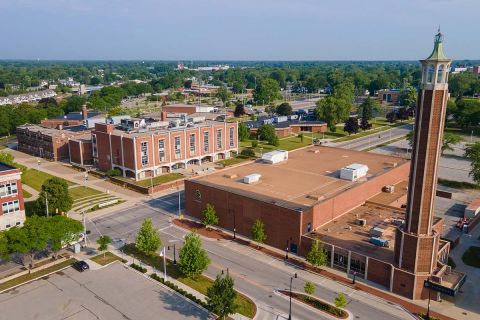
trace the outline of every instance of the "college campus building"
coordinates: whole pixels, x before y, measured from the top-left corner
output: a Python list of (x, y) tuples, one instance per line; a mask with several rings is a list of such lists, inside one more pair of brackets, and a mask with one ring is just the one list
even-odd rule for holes
[(326, 123), (322, 121), (306, 121), (301, 119), (301, 116), (295, 115), (289, 115), (291, 116), (261, 117), (254, 121), (248, 121), (244, 124), (249, 128), (251, 133), (255, 134), (262, 125), (266, 124), (270, 124), (274, 127), (276, 136), (281, 138), (290, 136), (292, 134), (297, 134), (301, 132), (326, 132), (328, 128)]
[[(112, 169), (119, 169), (124, 177), (130, 177), (136, 180), (157, 176), (180, 168), (185, 169), (192, 165), (197, 165), (207, 161), (214, 161), (229, 158), (238, 153), (238, 123), (212, 121), (201, 119), (192, 119), (185, 116), (180, 119), (166, 121), (138, 118), (124, 119), (120, 125), (97, 123), (91, 134), (91, 147), (94, 165), (104, 171)], [(71, 150), (73, 149), (76, 142), (72, 141)]]
[(20, 170), (12, 166), (0, 162), (0, 204), (2, 209), (0, 213), (0, 230), (5, 230), (15, 226), (22, 226), (25, 220), (25, 211), (22, 191), (21, 176)]
[(453, 270), (447, 265), (450, 243), (439, 238), (443, 233), (444, 224), (442, 219), (434, 216), (438, 163), (440, 159), (448, 91), (448, 72), (451, 62), (442, 52), (442, 36), (439, 32), (435, 38), (435, 46), (431, 55), (422, 62), (422, 78), (418, 98), (413, 150), (411, 164), (402, 158), (334, 148), (314, 146), (295, 151), (282, 158), (282, 150), (269, 155), (261, 161), (214, 174), (185, 181), (186, 213), (200, 219), (207, 204), (212, 204), (217, 211), (220, 226), (250, 238), (253, 223), (258, 219), (264, 221), (267, 238), (266, 243), (275, 247), (304, 256), (310, 249), (314, 240), (322, 242), (328, 255), (328, 266), (381, 285), (388, 290), (411, 299), (426, 299), (430, 289), (449, 295), (455, 295), (465, 280), (465, 275)]

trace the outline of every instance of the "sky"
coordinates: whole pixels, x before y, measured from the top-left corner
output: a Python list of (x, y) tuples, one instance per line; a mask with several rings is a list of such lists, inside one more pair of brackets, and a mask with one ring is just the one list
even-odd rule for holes
[(434, 36), (439, 25), (445, 36), (445, 53), (452, 59), (480, 59), (479, 23), (480, 0), (0, 0), (0, 59), (81, 60), (171, 60), (178, 61), (201, 60), (417, 60), (427, 57), (432, 49)]

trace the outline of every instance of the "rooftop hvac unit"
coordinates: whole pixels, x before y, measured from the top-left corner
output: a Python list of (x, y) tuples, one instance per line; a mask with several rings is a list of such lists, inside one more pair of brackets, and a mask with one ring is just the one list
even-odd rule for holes
[(354, 163), (354, 164), (349, 165), (341, 169), (340, 174), (340, 178), (345, 180), (354, 181), (366, 176), (368, 172), (369, 169), (367, 165)]
[(383, 187), (382, 190), (383, 192), (390, 193), (394, 193), (395, 187), (392, 185), (387, 185)]
[(251, 184), (259, 181), (262, 175), (255, 173), (253, 174), (248, 175), (243, 178), (243, 182), (246, 184)]
[(377, 227), (375, 227), (370, 230), (370, 235), (375, 237), (379, 237), (383, 236), (383, 235), (385, 231), (384, 229)]
[(262, 159), (262, 161), (266, 163), (275, 164), (283, 161), (288, 160), (288, 151), (282, 150), (276, 150), (274, 151), (273, 151), (263, 154)]
[(365, 220), (367, 219), (356, 219), (356, 224), (360, 226), (366, 226), (367, 221)]

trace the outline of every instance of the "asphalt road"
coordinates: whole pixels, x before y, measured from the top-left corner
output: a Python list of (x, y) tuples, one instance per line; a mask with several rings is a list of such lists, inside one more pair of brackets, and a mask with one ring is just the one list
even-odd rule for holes
[(97, 319), (124, 320), (162, 319), (169, 320), (194, 319), (209, 319), (209, 314), (188, 301), (120, 264), (116, 263), (105, 268), (87, 271), (81, 273), (71, 268), (19, 287), (0, 295), (1, 319), (21, 319), (54, 320), (66, 319), (73, 320), (93, 320)]
[[(259, 309), (259, 319), (286, 319), (288, 314), (288, 300), (275, 292), (279, 289), (288, 289), (290, 276), (297, 272), (298, 278), (293, 281), (294, 290), (303, 291), (303, 286), (307, 280), (316, 282), (318, 297), (332, 302), (337, 294), (341, 291), (348, 295), (348, 302), (347, 309), (353, 313), (356, 319), (408, 319), (409, 315), (397, 307), (370, 295), (350, 289), (327, 279), (322, 278), (291, 266), (284, 262), (259, 253), (254, 250), (230, 241), (219, 241), (207, 239), (203, 241), (204, 248), (208, 251), (212, 263), (205, 274), (213, 277), (224, 269), (229, 268), (230, 274), (234, 277), (237, 289), (254, 299)], [(169, 216), (164, 214), (163, 207), (170, 212), (178, 210), (178, 193), (154, 200), (149, 203), (86, 222), (87, 228), (91, 230), (90, 241), (95, 241), (100, 233), (110, 235), (118, 246), (123, 242), (133, 242), (142, 222), (146, 218), (151, 218), (161, 234), (162, 239), (165, 245), (176, 244), (177, 254), (186, 232), (172, 225)], [(312, 320), (329, 318), (305, 306), (294, 302), (293, 307), (293, 319)], [(169, 250), (168, 255), (173, 259), (173, 250)]]
[(374, 135), (370, 135), (359, 138), (349, 141), (342, 142), (336, 143), (332, 142), (327, 145), (337, 147), (348, 149), (357, 150), (363, 150), (377, 145), (382, 144), (400, 137), (404, 136), (410, 132), (413, 128), (413, 124), (407, 124), (405, 125), (386, 130)]

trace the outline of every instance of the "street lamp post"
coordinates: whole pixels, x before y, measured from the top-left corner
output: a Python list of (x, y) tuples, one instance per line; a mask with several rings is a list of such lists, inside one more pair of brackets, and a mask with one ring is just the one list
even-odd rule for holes
[(426, 285), (426, 286), (428, 289), (428, 301), (427, 310), (426, 319), (429, 320), (430, 318), (430, 312), (431, 296), (430, 281), (428, 277), (426, 281), (425, 279)]
[(235, 211), (233, 211), (233, 225), (234, 223), (233, 230), (233, 239), (236, 239), (236, 224)]
[(356, 273), (354, 270), (353, 275), (353, 279), (352, 284), (355, 284), (356, 282)]
[(291, 320), (292, 319), (291, 315), (292, 301), (292, 283), (294, 278), (297, 278), (297, 273), (295, 273), (294, 276), (290, 277), (290, 293), (289, 310), (289, 315), (288, 320)]

